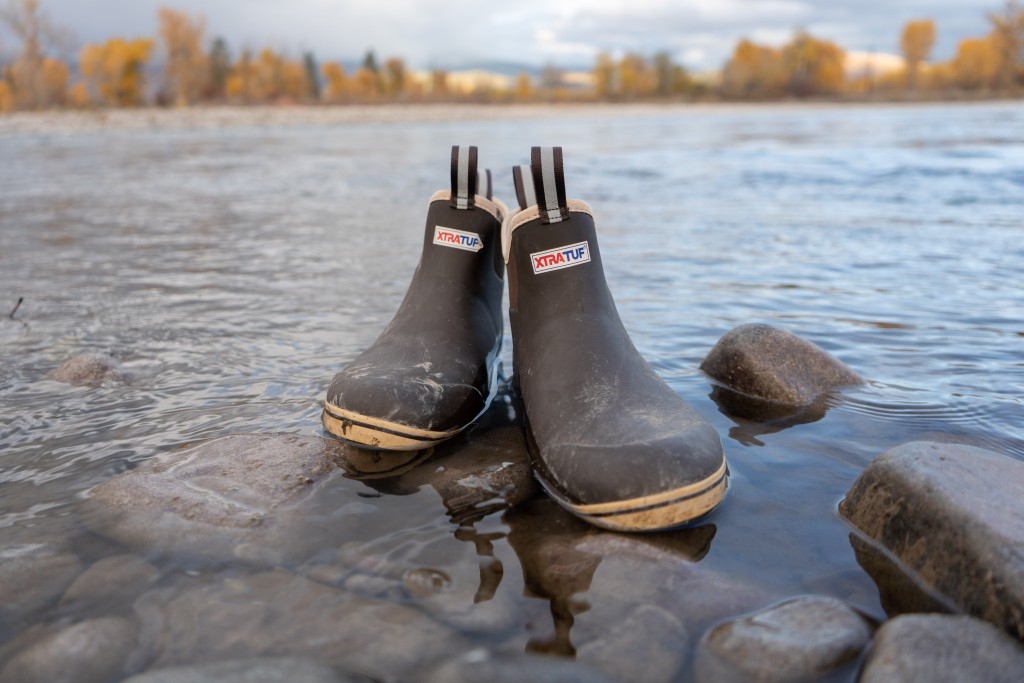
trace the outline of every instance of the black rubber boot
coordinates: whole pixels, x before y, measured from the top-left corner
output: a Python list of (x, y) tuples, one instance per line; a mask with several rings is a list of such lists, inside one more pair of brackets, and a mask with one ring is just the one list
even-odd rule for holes
[(452, 190), (437, 192), (430, 198), (421, 259), (406, 296), (391, 322), (372, 345), (335, 377), (328, 388), (322, 420), (327, 432), (362, 447), (386, 450), (422, 450), (457, 434), (485, 410), (497, 389), (498, 355), (503, 333), (501, 309), (503, 274), (500, 246), (500, 225), (508, 209), (490, 194), (490, 172), (478, 174), (476, 168), (477, 148), (452, 147)]
[(514, 350), (514, 381), (524, 404), (528, 447), (539, 479), (553, 498), (574, 514), (596, 525), (617, 530), (655, 530), (683, 524), (706, 514), (721, 502), (727, 489), (727, 468), (719, 434), (653, 371), (635, 348), (621, 322), (605, 280), (592, 211), (583, 201), (565, 199), (561, 148), (533, 148), (531, 167), (514, 170), (521, 210), (506, 219), (502, 236), (509, 281), (510, 311)]

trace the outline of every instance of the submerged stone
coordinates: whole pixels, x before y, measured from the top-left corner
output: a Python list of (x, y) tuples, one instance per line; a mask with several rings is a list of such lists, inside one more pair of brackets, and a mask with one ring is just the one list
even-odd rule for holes
[(602, 634), (579, 647), (576, 654), (577, 660), (607, 674), (615, 680), (624, 683), (666, 683), (675, 680), (686, 659), (688, 635), (684, 626), (675, 616), (658, 606), (641, 604), (621, 621), (610, 623)]
[(74, 580), (61, 599), (61, 605), (82, 608), (89, 606), (95, 607), (133, 600), (147, 589), (156, 579), (158, 575), (157, 568), (144, 559), (136, 555), (125, 554), (104, 558), (96, 562)]
[(143, 638), (154, 653), (154, 668), (188, 665), (230, 659), (260, 657), (302, 657), (387, 680), (408, 679), (424, 664), (466, 648), (465, 640), (413, 607), (353, 595), (280, 569), (251, 575), (228, 576), (210, 584), (149, 591), (136, 602), (136, 609), (143, 623)]
[(105, 617), (79, 623), (41, 638), (14, 656), (0, 672), (0, 683), (104, 683), (117, 679), (129, 664), (129, 659), (136, 645), (138, 626), (130, 620), (114, 617)]
[(985, 622), (968, 616), (938, 615), (902, 615), (885, 623), (877, 632), (858, 683), (961, 683), (965, 681), (984, 681), (988, 683), (1019, 683), (1024, 677), (1024, 647), (1000, 630)]
[(6, 545), (0, 549), (0, 614), (15, 619), (45, 605), (59, 597), (81, 571), (81, 562), (75, 554), (65, 549), (62, 543), (40, 542)]
[(181, 554), (222, 559), (231, 558), (259, 564), (281, 562), (307, 550), (313, 501), (322, 487), (335, 474), (341, 476), (335, 461), (345, 456), (346, 446), (339, 442), (305, 435), (274, 434), (228, 436), (157, 456), (93, 489), (83, 518), (98, 533), (145, 554)]
[(127, 679), (124, 683), (330, 683), (371, 683), (370, 679), (358, 674), (338, 673), (334, 669), (306, 659), (281, 657), (277, 658), (236, 659), (189, 666), (175, 667), (146, 672)]
[[(778, 413), (778, 406), (809, 406), (823, 394), (843, 386), (863, 384), (863, 379), (847, 366), (814, 344), (792, 333), (764, 324), (745, 324), (728, 331), (712, 349), (702, 363), (700, 368), (712, 379), (741, 396), (728, 396), (731, 410), (738, 410), (742, 417), (753, 419), (760, 415), (770, 415), (772, 420), (788, 417)], [(755, 402), (743, 401), (746, 396), (776, 405), (766, 407)], [(813, 411), (803, 418), (818, 419)]]
[(875, 573), (882, 594), (893, 593), (887, 586), (897, 568), (909, 575), (908, 580), (954, 603), (964, 611), (988, 621), (1024, 639), (1024, 521), (1024, 462), (987, 450), (955, 443), (913, 442), (896, 447), (875, 459), (861, 474), (839, 507), (841, 512), (867, 540), (877, 544), (899, 564), (890, 562), (885, 572)]
[(703, 636), (697, 650), (696, 673), (698, 681), (710, 683), (721, 681), (744, 681), (752, 683), (795, 683), (818, 678), (854, 661), (871, 639), (871, 628), (863, 618), (842, 601), (831, 597), (809, 596), (793, 599), (745, 617), (716, 626)]
[[(708, 552), (716, 529), (710, 524), (651, 535), (626, 535), (597, 529), (563, 510), (550, 499), (536, 499), (507, 513), (505, 519), (510, 528), (508, 539), (522, 566), (528, 596), (550, 600), (550, 627), (539, 620), (528, 647), (535, 651), (569, 655), (585, 652), (594, 657), (600, 648), (625, 652), (651, 647), (645, 657), (658, 662), (661, 675), (679, 664), (678, 653), (686, 650), (685, 633), (701, 633), (709, 624), (765, 606), (781, 597), (716, 571), (704, 568), (698, 561)], [(628, 621), (636, 626), (635, 633), (610, 626)], [(637, 610), (639, 605), (655, 605), (666, 613)]]
[(121, 382), (128, 380), (127, 373), (123, 370), (120, 363), (113, 357), (107, 354), (91, 353), (83, 353), (68, 359), (50, 374), (51, 379), (75, 385), (99, 385), (106, 381)]
[(531, 655), (493, 655), (482, 649), (476, 649), (446, 662), (437, 668), (425, 679), (425, 683), (521, 683), (526, 680), (535, 683), (613, 683), (613, 679), (588, 666), (562, 658)]

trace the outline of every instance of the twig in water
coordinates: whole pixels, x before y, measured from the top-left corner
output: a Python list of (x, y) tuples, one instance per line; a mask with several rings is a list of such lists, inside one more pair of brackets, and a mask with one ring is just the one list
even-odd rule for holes
[(17, 302), (14, 307), (11, 311), (8, 318), (14, 320), (14, 316), (16, 312), (22, 303), (25, 297), (19, 297)]

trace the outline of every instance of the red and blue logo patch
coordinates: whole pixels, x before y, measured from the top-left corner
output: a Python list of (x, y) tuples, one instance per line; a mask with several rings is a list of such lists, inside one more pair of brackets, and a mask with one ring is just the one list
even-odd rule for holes
[(577, 243), (545, 251), (530, 254), (534, 275), (579, 265), (590, 262), (591, 258), (588, 241)]
[(433, 243), (437, 245), (474, 252), (479, 251), (483, 246), (482, 240), (478, 234), (469, 232), (462, 231), (442, 226), (435, 226)]

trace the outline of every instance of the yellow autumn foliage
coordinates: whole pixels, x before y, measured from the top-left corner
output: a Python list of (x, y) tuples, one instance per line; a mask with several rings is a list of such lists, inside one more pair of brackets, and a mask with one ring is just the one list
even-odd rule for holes
[(92, 97), (105, 104), (113, 106), (137, 106), (143, 103), (145, 92), (145, 66), (149, 59), (153, 46), (153, 40), (146, 38), (127, 40), (120, 38), (114, 38), (101, 45), (87, 45), (82, 51), (80, 57), (80, 67)]

